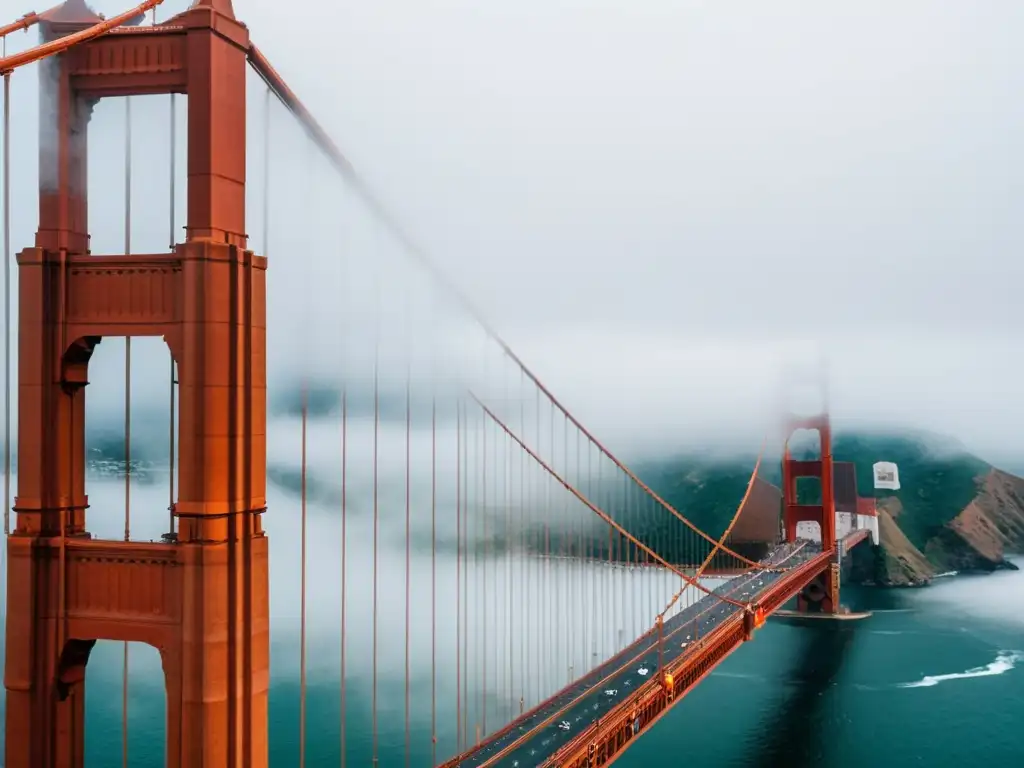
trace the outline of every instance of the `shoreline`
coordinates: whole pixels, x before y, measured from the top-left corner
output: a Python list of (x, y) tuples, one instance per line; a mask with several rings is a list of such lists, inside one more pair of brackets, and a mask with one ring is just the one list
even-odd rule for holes
[(965, 577), (979, 577), (988, 576), (1002, 572), (1022, 571), (1022, 566), (1015, 561), (1024, 559), (1024, 554), (1020, 553), (1005, 554), (1001, 561), (989, 569), (973, 569), (942, 572), (920, 580), (911, 580), (904, 582), (881, 582), (871, 579), (850, 582), (859, 586), (881, 589), (919, 589), (931, 586), (937, 580), (956, 580)]

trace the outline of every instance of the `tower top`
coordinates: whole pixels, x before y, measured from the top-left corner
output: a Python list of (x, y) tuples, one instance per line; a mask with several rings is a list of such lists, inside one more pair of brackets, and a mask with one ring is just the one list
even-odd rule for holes
[(205, 7), (210, 8), (216, 12), (230, 19), (235, 19), (233, 8), (232, 0), (196, 0), (193, 4), (192, 8)]
[(103, 16), (96, 13), (89, 7), (85, 0), (65, 0), (65, 2), (40, 14), (40, 18), (43, 23), (55, 24), (78, 25), (86, 26), (95, 24), (104, 20)]

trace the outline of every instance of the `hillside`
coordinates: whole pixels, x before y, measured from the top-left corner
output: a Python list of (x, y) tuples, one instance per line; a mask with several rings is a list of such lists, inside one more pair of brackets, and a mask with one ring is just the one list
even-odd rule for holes
[[(878, 491), (881, 545), (876, 551), (867, 546), (856, 549), (852, 577), (859, 581), (897, 586), (927, 583), (935, 574), (952, 571), (987, 571), (1010, 566), (1003, 555), (1024, 552), (1024, 480), (995, 468), (946, 439), (925, 433), (898, 435), (839, 434), (834, 441), (834, 458), (855, 463), (860, 494), (872, 496), (872, 465), (879, 460), (894, 461), (900, 468), (901, 491)], [(743, 493), (752, 461), (706, 461), (690, 456), (644, 468), (643, 477), (667, 500), (709, 531), (720, 533)], [(762, 479), (777, 484), (779, 480), (777, 462), (763, 468)]]

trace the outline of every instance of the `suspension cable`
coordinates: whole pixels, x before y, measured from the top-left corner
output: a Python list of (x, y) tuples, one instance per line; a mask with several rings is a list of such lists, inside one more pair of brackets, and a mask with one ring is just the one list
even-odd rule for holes
[[(307, 373), (303, 370), (301, 377), (301, 498), (300, 544), (301, 558), (300, 587), (300, 692), (299, 715), (299, 768), (305, 768), (307, 746), (306, 742), (307, 732), (307, 569), (308, 461), (309, 378)], [(312, 279), (312, 266), (310, 263), (306, 277), (307, 281)], [(307, 164), (312, 178), (312, 167), (307, 158)], [(266, 201), (270, 193), (268, 188), (264, 197)], [(307, 192), (313, 188), (311, 183), (307, 188)], [(308, 310), (308, 302), (302, 305)], [(268, 226), (266, 219), (263, 226)]]
[[(405, 767), (409, 768), (411, 757), (410, 703), (410, 640), (411, 594), (411, 423), (411, 359), (407, 359), (406, 371), (405, 414), (405, 543), (405, 563), (404, 668), (404, 707)], [(409, 312), (407, 306), (406, 319), (406, 343), (410, 346), (406, 353), (411, 358), (411, 345), (409, 341), (410, 330), (408, 319)]]
[(461, 645), (463, 616), (462, 605), (462, 442), (462, 404), (460, 400), (456, 400), (456, 532), (456, 641), (455, 645), (456, 667), (456, 751), (460, 753), (463, 749), (462, 736), (462, 675), (461, 670), (462, 662)]
[(431, 618), (431, 768), (437, 764), (437, 657), (437, 592), (436, 588), (437, 540), (436, 516), (437, 508), (437, 464), (436, 460), (437, 442), (436, 438), (437, 418), (436, 390), (432, 393), (431, 414)]
[[(127, 334), (125, 338), (124, 465), (125, 478), (124, 491), (125, 508), (124, 525), (124, 541), (128, 542), (130, 538), (131, 519), (130, 512), (131, 469), (131, 336)], [(125, 154), (124, 203), (125, 210), (124, 225), (124, 252), (126, 256), (131, 256), (132, 132), (131, 96), (125, 98)], [(128, 768), (128, 690), (129, 648), (127, 640), (123, 645), (122, 696), (122, 768)]]
[(164, 0), (144, 0), (146, 1), (125, 12), (99, 22), (85, 29), (39, 45), (17, 54), (0, 58), (0, 74), (6, 73), (51, 56), (65, 52), (76, 45), (90, 41), (145, 14), (151, 9), (161, 4)]
[(4, 535), (10, 534), (11, 447), (11, 394), (12, 390), (11, 375), (11, 249), (10, 226), (10, 101), (10, 82), (11, 76), (9, 72), (3, 75), (4, 102), (3, 119), (3, 216), (4, 238), (4, 322), (5, 352), (4, 358), (5, 376), (4, 411), (5, 415), (4, 450)]
[[(174, 540), (175, 532), (175, 517), (174, 512), (176, 451), (175, 447), (176, 373), (173, 351), (168, 347), (170, 359), (170, 399), (169, 434), (169, 518), (168, 539)], [(169, 251), (175, 251), (176, 199), (176, 175), (177, 165), (176, 142), (176, 95), (171, 92), (169, 100), (169, 123), (170, 131), (169, 154), (169, 226), (168, 235)], [(156, 12), (154, 7), (154, 24)]]
[(531, 449), (471, 391), (471, 396), (486, 416), (495, 422), (524, 451), (546, 472), (576, 497), (593, 512), (646, 553), (657, 562), (694, 586), (699, 590), (720, 600), (741, 608), (747, 607), (745, 605), (728, 597), (716, 594), (688, 576), (674, 565), (669, 563), (652, 549), (638, 540), (567, 481), (559, 475), (539, 456)]
[[(483, 548), (481, 575), (482, 585), (479, 591), (481, 599), (481, 613), (482, 617), (480, 645), (481, 649), (481, 674), (482, 680), (479, 692), (480, 710), (477, 714), (477, 720), (484, 736), (487, 732), (487, 656), (488, 618), (487, 603), (490, 602), (487, 577), (489, 540), (488, 529), (489, 515), (487, 504), (487, 422), (481, 418), (481, 452), (480, 457), (481, 479), (481, 495), (478, 509), (482, 512), (482, 526)], [(487, 362), (485, 349), (483, 359), (484, 380), (487, 381)], [(480, 740), (480, 730), (476, 741)]]
[(301, 553), (300, 578), (300, 689), (299, 716), (299, 768), (304, 768), (306, 752), (306, 661), (307, 565), (307, 441), (308, 419), (308, 388), (305, 376), (303, 376), (301, 387), (301, 495), (300, 549)]
[(347, 482), (348, 448), (348, 427), (347, 378), (343, 376), (341, 399), (341, 453), (341, 606), (340, 671), (340, 768), (345, 768), (347, 760), (346, 731), (346, 707), (347, 703), (346, 690), (346, 644), (347, 582)]
[[(342, 376), (341, 387), (341, 570), (340, 625), (341, 629), (340, 646), (340, 731), (339, 736), (340, 746), (340, 767), (344, 768), (347, 764), (347, 687), (346, 683), (347, 657), (347, 564), (348, 507), (347, 503), (348, 443), (348, 376)], [(265, 134), (264, 157), (269, 159), (269, 127), (270, 93), (268, 88), (266, 93)], [(265, 218), (269, 209), (268, 163), (265, 175), (265, 184), (267, 188), (264, 198)], [(266, 242), (266, 229), (263, 238)]]
[[(483, 314), (461, 289), (448, 276), (441, 272), (424, 248), (415, 242), (391, 215), (367, 183), (356, 171), (337, 146), (262, 53), (255, 45), (250, 45), (248, 52), (249, 62), (282, 104), (297, 118), (310, 137), (332, 164), (337, 172), (351, 183), (355, 190), (383, 225), (403, 246), (406, 251), (437, 284), (448, 293), (499, 347), (502, 351), (561, 412), (611, 461), (659, 505), (712, 545), (717, 541), (695, 525), (653, 490), (624, 464), (580, 422), (553, 394), (485, 319)], [(722, 551), (738, 559), (750, 568), (765, 569), (762, 565), (723, 546)]]
[(177, 168), (176, 153), (176, 137), (177, 133), (176, 118), (176, 94), (170, 93), (170, 145), (169, 216), (169, 229), (168, 236), (169, 250), (173, 252), (176, 245), (176, 172)]
[[(34, 12), (29, 12), (13, 22), (0, 26), (0, 39), (4, 39), (4, 44), (6, 44), (5, 38), (10, 34), (20, 30), (28, 31), (29, 29), (40, 21), (40, 15)], [(3, 55), (7, 54), (5, 49)]]
[[(717, 553), (719, 548), (727, 539), (745, 508), (747, 504), (758, 476), (759, 470), (767, 442), (767, 437), (764, 438), (754, 468), (748, 481), (745, 493), (735, 513), (714, 548), (710, 551), (696, 571), (694, 578), (698, 580), (702, 577), (705, 570)], [(682, 586), (674, 595), (663, 610), (658, 614), (658, 619), (662, 621), (666, 618), (668, 613), (689, 586), (685, 582)]]
[[(375, 311), (374, 355), (373, 364), (373, 462), (372, 471), (373, 481), (373, 544), (372, 567), (372, 757), (372, 765), (377, 767), (378, 761), (378, 603), (379, 581), (379, 475), (378, 459), (379, 445), (380, 402), (379, 389), (380, 325), (379, 311)], [(379, 284), (375, 290), (375, 309), (380, 309)]]

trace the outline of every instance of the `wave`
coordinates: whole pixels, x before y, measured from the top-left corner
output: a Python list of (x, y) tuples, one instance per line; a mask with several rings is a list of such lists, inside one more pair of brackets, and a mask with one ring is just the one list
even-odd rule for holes
[(963, 672), (940, 675), (929, 675), (916, 682), (904, 683), (898, 687), (907, 688), (932, 687), (944, 681), (1001, 675), (1014, 669), (1017, 663), (1024, 660), (1024, 651), (1008, 651), (1004, 650), (999, 652), (994, 661), (983, 667), (976, 667)]
[(759, 674), (743, 673), (727, 672), (717, 671), (712, 672), (712, 677), (720, 677), (724, 678), (748, 680), (760, 681), (764, 681), (764, 676)]

